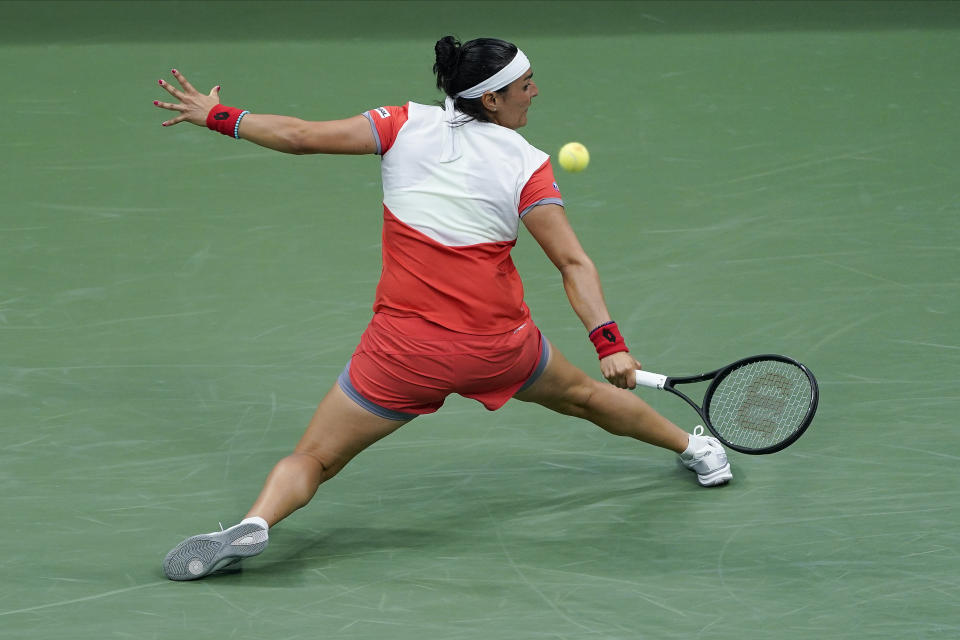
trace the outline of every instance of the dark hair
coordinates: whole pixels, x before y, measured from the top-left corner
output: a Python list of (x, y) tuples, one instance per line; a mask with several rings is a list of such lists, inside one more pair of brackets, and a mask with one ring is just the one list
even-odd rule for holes
[[(481, 83), (509, 64), (517, 54), (518, 48), (513, 44), (496, 38), (478, 38), (462, 44), (453, 36), (446, 36), (437, 41), (435, 47), (436, 61), (432, 69), (437, 78), (436, 86), (452, 98), (459, 92)], [(482, 105), (481, 98), (455, 98), (455, 108), (465, 114), (480, 121), (489, 121)], [(497, 93), (505, 91), (506, 87), (497, 89)]]

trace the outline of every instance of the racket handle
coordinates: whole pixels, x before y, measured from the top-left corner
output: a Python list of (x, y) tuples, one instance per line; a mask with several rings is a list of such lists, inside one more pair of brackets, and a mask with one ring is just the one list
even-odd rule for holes
[(659, 389), (662, 390), (667, 380), (667, 376), (662, 375), (640, 370), (636, 370), (636, 383), (641, 386)]

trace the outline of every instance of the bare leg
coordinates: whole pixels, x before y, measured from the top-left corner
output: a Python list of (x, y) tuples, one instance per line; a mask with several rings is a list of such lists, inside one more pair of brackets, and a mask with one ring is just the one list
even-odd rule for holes
[(537, 403), (563, 414), (583, 418), (616, 435), (627, 436), (680, 453), (686, 449), (689, 435), (657, 412), (633, 392), (593, 379), (572, 364), (551, 344), (551, 355), (545, 370), (538, 380), (527, 389), (513, 396), (519, 400)]
[(272, 526), (309, 502), (321, 484), (335, 475), (357, 454), (378, 440), (390, 434), (405, 423), (379, 417), (358, 406), (335, 384), (319, 405), (306, 431), (292, 454), (279, 461), (268, 476), (262, 491), (246, 517), (260, 516)]

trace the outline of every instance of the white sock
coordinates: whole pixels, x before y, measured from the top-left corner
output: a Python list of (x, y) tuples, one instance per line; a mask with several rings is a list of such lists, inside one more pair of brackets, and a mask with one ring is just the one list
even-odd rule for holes
[(254, 517), (246, 518), (238, 524), (245, 524), (250, 523), (255, 524), (263, 528), (268, 530), (269, 526), (267, 522), (263, 518), (256, 516), (252, 516)]
[(701, 446), (700, 441), (700, 437), (693, 434), (689, 434), (688, 439), (688, 443), (687, 447), (680, 455), (684, 458), (689, 458), (693, 457), (695, 453), (699, 448)]

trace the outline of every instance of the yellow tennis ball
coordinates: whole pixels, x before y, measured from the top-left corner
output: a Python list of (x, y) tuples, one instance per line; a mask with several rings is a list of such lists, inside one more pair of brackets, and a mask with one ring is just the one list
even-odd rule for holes
[(571, 172), (579, 172), (583, 170), (588, 166), (590, 158), (587, 148), (582, 144), (578, 142), (571, 142), (562, 146), (558, 155), (559, 164), (565, 170)]

